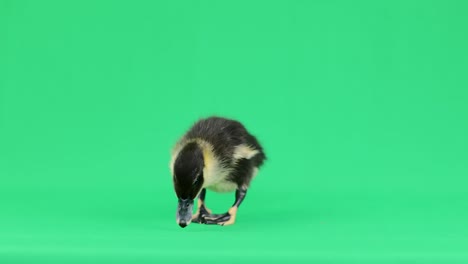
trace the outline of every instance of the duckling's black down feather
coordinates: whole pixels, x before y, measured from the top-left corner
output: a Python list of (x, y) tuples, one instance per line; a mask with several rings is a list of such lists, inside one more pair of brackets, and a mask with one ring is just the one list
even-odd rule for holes
[(263, 147), (260, 144), (256, 137), (249, 133), (245, 127), (238, 121), (221, 117), (213, 116), (198, 120), (183, 136), (177, 143), (173, 150), (171, 167), (174, 178), (174, 167), (177, 167), (177, 163), (183, 162), (179, 156), (182, 153), (186, 153), (186, 147), (196, 143), (204, 155), (204, 188), (222, 192), (227, 191), (233, 191), (234, 185), (238, 188), (245, 188), (249, 186), (250, 182), (266, 159)]

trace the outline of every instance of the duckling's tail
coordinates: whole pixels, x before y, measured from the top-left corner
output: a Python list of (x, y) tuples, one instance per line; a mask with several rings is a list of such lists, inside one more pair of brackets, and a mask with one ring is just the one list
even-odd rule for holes
[(259, 153), (252, 158), (253, 164), (254, 162), (255, 167), (260, 168), (264, 163), (267, 159), (267, 158), (264, 152), (262, 151), (259, 152)]
[(255, 167), (260, 168), (264, 163), (267, 159), (267, 157), (263, 148), (260, 144), (255, 136), (249, 134), (247, 139), (250, 144), (257, 150), (258, 150), (258, 153), (253, 157), (251, 159)]

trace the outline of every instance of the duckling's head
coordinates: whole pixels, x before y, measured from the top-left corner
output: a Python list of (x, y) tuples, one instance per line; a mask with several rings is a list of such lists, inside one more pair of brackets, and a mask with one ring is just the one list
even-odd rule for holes
[(183, 228), (191, 223), (194, 200), (200, 192), (204, 183), (203, 173), (204, 163), (203, 152), (200, 146), (196, 143), (189, 143), (182, 148), (177, 157), (174, 163), (174, 173), (173, 178), (175, 191), (178, 198), (178, 206), (176, 219), (178, 224)]

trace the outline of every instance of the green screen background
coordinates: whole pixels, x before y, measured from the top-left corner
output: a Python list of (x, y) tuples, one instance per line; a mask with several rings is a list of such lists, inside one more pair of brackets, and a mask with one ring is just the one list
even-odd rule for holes
[[(183, 263), (256, 261), (314, 263), (468, 263), (468, 153), (467, 1), (26, 1), (0, 0), (0, 263)], [(176, 201), (168, 168), (170, 147), (197, 118), (214, 114), (239, 119), (265, 146), (269, 159), (255, 181), (239, 211), (236, 225), (227, 227), (191, 225), (183, 230), (175, 222)], [(216, 212), (225, 212), (234, 200), (233, 194), (215, 194), (208, 192), (207, 205)]]

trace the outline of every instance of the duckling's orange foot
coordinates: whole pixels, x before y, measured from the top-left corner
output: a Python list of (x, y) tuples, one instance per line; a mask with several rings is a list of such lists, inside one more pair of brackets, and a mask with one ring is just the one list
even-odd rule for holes
[(234, 224), (235, 220), (235, 216), (233, 216), (229, 213), (224, 213), (226, 214), (213, 214), (205, 217), (205, 224), (209, 224), (214, 225), (214, 224), (218, 225), (222, 225), (222, 226)]

